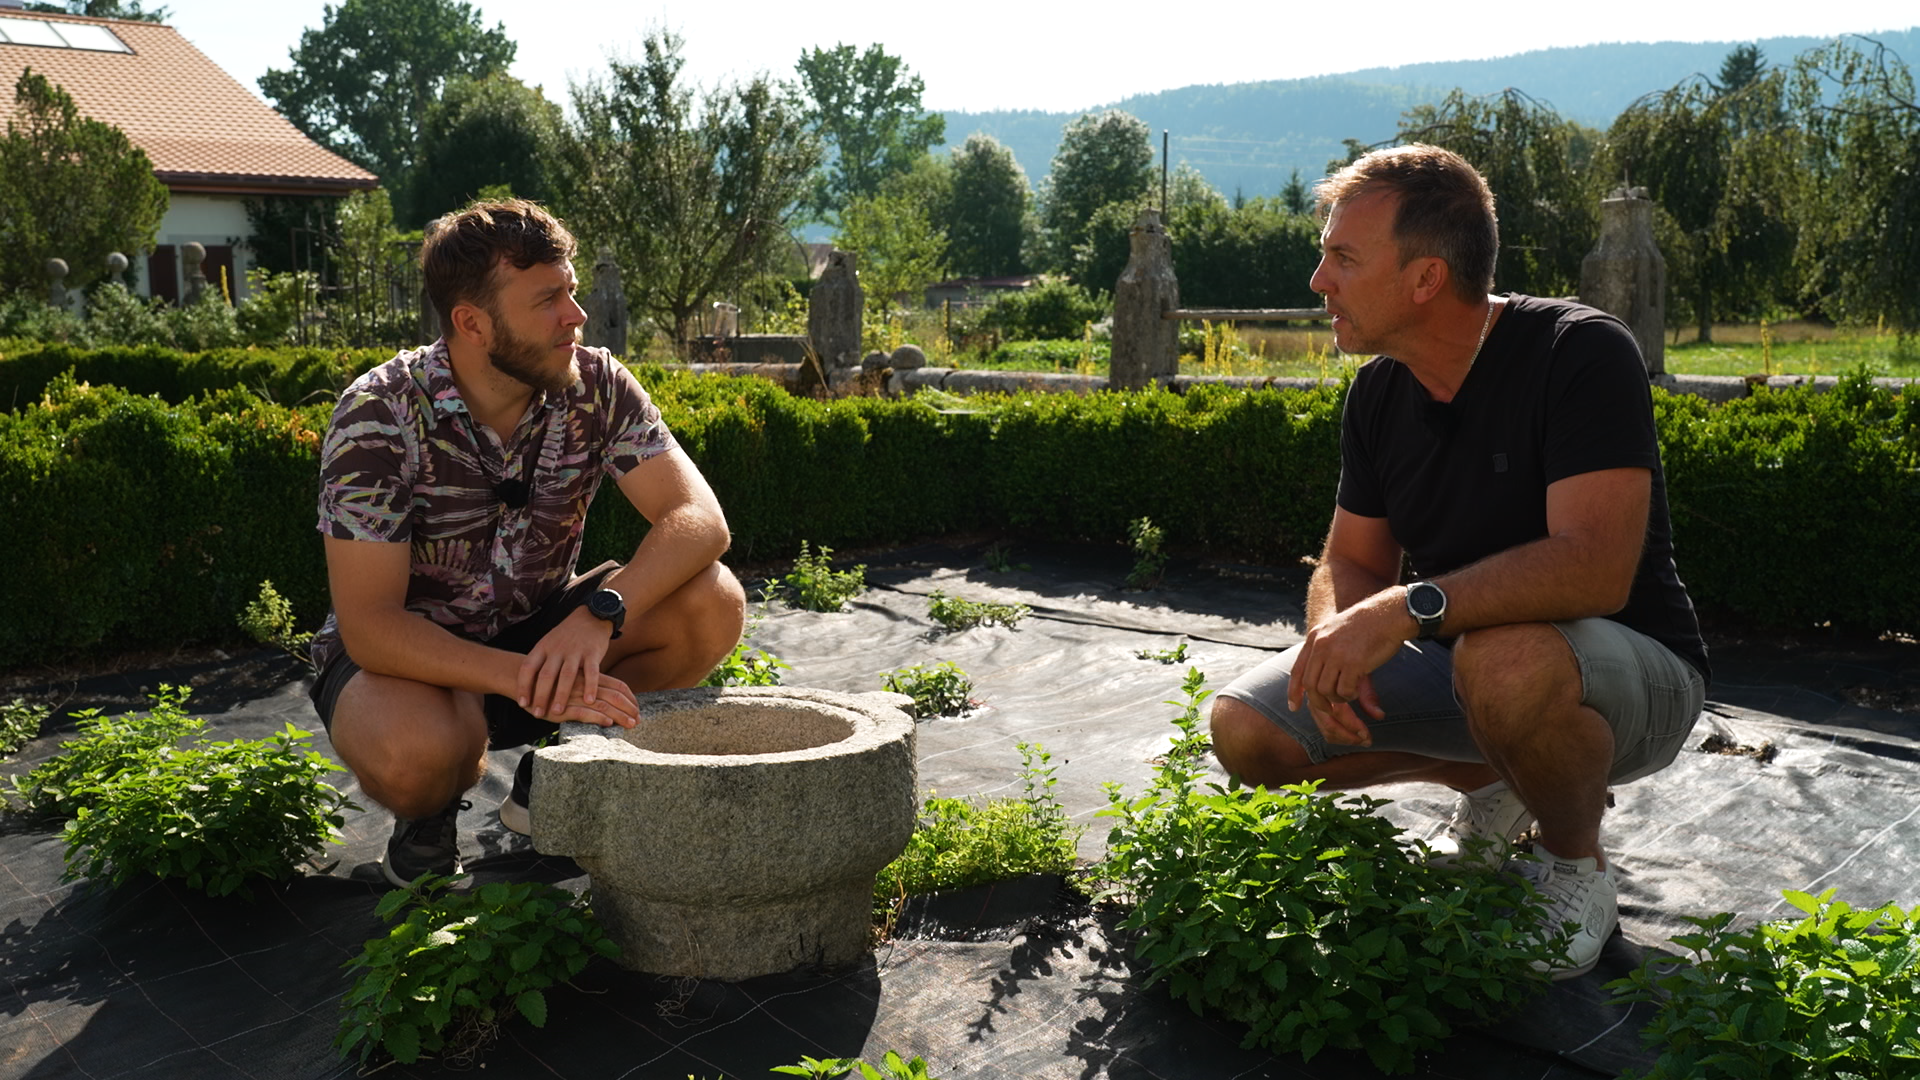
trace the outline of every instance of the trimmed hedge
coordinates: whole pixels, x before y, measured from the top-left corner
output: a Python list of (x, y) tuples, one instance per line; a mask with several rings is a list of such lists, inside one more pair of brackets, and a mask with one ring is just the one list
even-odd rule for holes
[(248, 389), (269, 400), (289, 405), (332, 400), (358, 374), (392, 357), (392, 350), (333, 350), (318, 348), (230, 348), (192, 354), (155, 346), (86, 349), (53, 342), (0, 352), (0, 408), (14, 411), (41, 399), (53, 382), (68, 371), (81, 383), (116, 386), (141, 395), (156, 395), (175, 404), (184, 403), (196, 395), (231, 389)]
[[(1037, 538), (1122, 543), (1129, 522), (1145, 515), (1165, 529), (1171, 547), (1281, 564), (1318, 552), (1338, 479), (1339, 390), (1234, 390), (972, 398), (963, 411), (940, 411), (916, 400), (796, 398), (760, 379), (699, 376), (650, 368), (639, 372), (683, 445), (713, 483), (734, 531), (733, 561), (788, 559), (804, 540), (840, 548), (963, 531), (999, 531)], [(326, 608), (324, 564), (314, 524), (318, 439), (331, 405), (286, 408), (239, 389), (198, 395), (180, 403), (57, 378), (36, 404), (0, 416), (0, 499), (10, 526), (0, 538), (0, 668), (51, 660), (86, 650), (232, 638), (238, 614), (269, 577), (310, 627)], [(1911, 399), (1853, 380), (1836, 392), (1768, 391), (1725, 405), (1655, 391), (1682, 574), (1699, 602), (1781, 625), (1833, 624), (1868, 630), (1920, 631), (1920, 408)], [(589, 516), (585, 563), (630, 556), (646, 525), (608, 485)]]

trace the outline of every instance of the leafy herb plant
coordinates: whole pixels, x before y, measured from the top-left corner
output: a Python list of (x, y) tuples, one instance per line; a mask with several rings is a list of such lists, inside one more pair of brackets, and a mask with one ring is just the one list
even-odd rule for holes
[(883, 678), (883, 689), (912, 697), (913, 703), (908, 711), (916, 718), (959, 714), (971, 705), (972, 682), (965, 672), (950, 661), (931, 666), (913, 665), (886, 673)]
[(1172, 664), (1184, 662), (1188, 655), (1188, 643), (1182, 641), (1172, 648), (1159, 650), (1145, 649), (1137, 651), (1134, 655), (1139, 659), (1156, 661), (1165, 664)]
[(813, 554), (808, 543), (803, 540), (799, 557), (795, 561), (793, 569), (782, 579), (791, 603), (806, 610), (821, 612), (838, 612), (843, 610), (847, 601), (865, 590), (864, 563), (846, 571), (836, 571), (831, 568), (832, 549), (822, 546)]
[(1136, 559), (1125, 582), (1129, 588), (1144, 590), (1157, 586), (1161, 581), (1168, 558), (1163, 552), (1164, 530), (1153, 524), (1149, 518), (1141, 517), (1128, 525), (1129, 543)]
[(930, 1075), (928, 1065), (918, 1056), (908, 1060), (902, 1060), (895, 1051), (890, 1050), (885, 1053), (882, 1064), (877, 1067), (859, 1059), (817, 1059), (803, 1055), (800, 1064), (774, 1067), (771, 1072), (825, 1080), (849, 1076), (857, 1072), (861, 1080), (938, 1080)]
[(1130, 799), (1109, 783), (1109, 861), (1101, 867), (1106, 896), (1134, 903), (1124, 925), (1140, 930), (1137, 953), (1152, 966), (1148, 984), (1164, 982), (1174, 998), (1249, 1026), (1244, 1044), (1311, 1058), (1324, 1048), (1363, 1049), (1383, 1072), (1411, 1072), (1418, 1052), (1436, 1048), (1458, 1020), (1489, 1018), (1546, 983), (1528, 964), (1564, 953), (1564, 939), (1543, 929), (1541, 911), (1520, 879), (1492, 873), (1442, 870), (1410, 857), (1394, 825), (1373, 813), (1379, 799), (1318, 797), (1312, 785), (1245, 791), (1204, 782), (1206, 738), (1199, 723), (1205, 676), (1191, 668), (1183, 684), (1175, 743), (1144, 795)]
[(43, 723), (49, 712), (47, 707), (29, 703), (21, 698), (15, 698), (10, 702), (0, 705), (0, 757), (12, 755), (39, 735)]
[(948, 595), (936, 589), (928, 594), (928, 613), (930, 618), (948, 631), (957, 631), (979, 626), (999, 625), (1010, 628), (1014, 627), (1032, 611), (1027, 605), (975, 601)]
[(186, 749), (160, 749), (143, 768), (124, 769), (108, 778), (93, 780), (82, 789), (84, 799), (64, 832), (66, 877), (108, 878), (117, 885), (144, 874), (181, 879), (187, 886), (213, 897), (233, 893), (257, 878), (284, 881), (309, 854), (337, 839), (333, 831), (345, 822), (340, 809), (351, 805), (345, 796), (319, 778), (342, 767), (306, 746), (312, 735), (290, 724), (268, 739), (217, 742)]
[(405, 907), (406, 915), (383, 937), (372, 938), (346, 967), (364, 970), (343, 1000), (343, 1016), (334, 1044), (344, 1057), (357, 1052), (363, 1065), (382, 1051), (404, 1065), (442, 1052), (454, 1062), (472, 1061), (496, 1034), (501, 1023), (516, 1013), (538, 1027), (545, 1025), (548, 1007), (544, 991), (577, 975), (593, 956), (617, 957), (617, 944), (604, 937), (584, 902), (554, 885), (493, 882), (465, 894), (444, 890), (445, 879), (427, 877), (410, 889), (387, 892), (375, 911), (390, 921)]
[(164, 685), (150, 699), (152, 706), (148, 712), (106, 717), (94, 708), (71, 714), (78, 722), (78, 734), (64, 743), (60, 754), (14, 780), (9, 804), (12, 809), (40, 816), (72, 819), (81, 807), (99, 804), (105, 786), (124, 772), (146, 770), (164, 751), (172, 749), (182, 738), (202, 732), (205, 723), (187, 715), (183, 708), (191, 689)]
[(1039, 744), (1018, 743), (1023, 762), (1024, 797), (986, 800), (930, 797), (905, 851), (878, 874), (875, 887), (876, 910), (883, 922), (906, 896), (997, 881), (1032, 873), (1065, 873), (1075, 866), (1080, 828), (1072, 824), (1052, 793), (1056, 782), (1049, 754)]
[(1671, 939), (1692, 954), (1692, 963), (1655, 955), (1628, 977), (1611, 983), (1617, 1002), (1658, 1001), (1661, 1009), (1643, 1033), (1650, 1044), (1665, 1046), (1654, 1067), (1641, 1080), (1794, 1077), (1798, 1080), (1888, 1080), (1920, 1076), (1920, 1016), (1913, 1004), (1920, 999), (1920, 907), (1908, 912), (1894, 906), (1857, 911), (1829, 890), (1816, 897), (1791, 889), (1782, 895), (1806, 916), (1800, 920), (1767, 922), (1739, 931), (1730, 929), (1731, 913), (1688, 919), (1699, 931)]
[(308, 648), (314, 634), (310, 632), (297, 632), (291, 602), (276, 591), (271, 580), (263, 580), (259, 593), (246, 607), (238, 620), (241, 628), (258, 642), (278, 647), (297, 659), (312, 664)]
[(739, 642), (703, 681), (700, 685), (710, 687), (739, 686), (776, 686), (781, 683), (781, 671), (790, 670), (789, 666), (777, 656), (748, 644), (765, 615), (772, 591), (770, 585), (762, 596), (762, 603), (749, 617)]

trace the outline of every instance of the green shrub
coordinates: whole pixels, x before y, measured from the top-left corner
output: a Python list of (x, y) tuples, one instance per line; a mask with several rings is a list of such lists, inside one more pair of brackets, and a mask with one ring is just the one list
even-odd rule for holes
[(808, 543), (803, 540), (792, 570), (782, 579), (791, 603), (805, 610), (820, 612), (841, 612), (848, 601), (865, 590), (864, 565), (857, 565), (848, 571), (836, 571), (831, 568), (832, 549), (821, 545), (817, 553), (810, 552)]
[(997, 333), (1005, 341), (1064, 339), (1081, 340), (1087, 324), (1100, 322), (1111, 314), (1111, 300), (1104, 295), (1059, 279), (1046, 279), (1025, 289), (1002, 292), (980, 320), (980, 328)]
[(307, 746), (312, 734), (289, 725), (268, 739), (215, 742), (184, 749), (161, 748), (142, 767), (91, 780), (65, 833), (66, 878), (110, 879), (116, 886), (143, 875), (181, 879), (188, 887), (214, 897), (233, 894), (258, 878), (275, 881), (289, 878), (300, 863), (326, 843), (339, 841), (334, 831), (345, 822), (340, 810), (353, 804), (319, 777), (343, 768)]
[(390, 922), (405, 907), (406, 916), (383, 937), (372, 938), (346, 968), (364, 970), (344, 998), (341, 1025), (334, 1044), (344, 1058), (357, 1052), (363, 1066), (382, 1052), (405, 1065), (442, 1052), (455, 1064), (470, 1063), (494, 1036), (501, 1022), (515, 1014), (543, 1028), (549, 1011), (544, 991), (577, 975), (595, 955), (617, 957), (618, 946), (603, 935), (583, 900), (547, 884), (490, 883), (467, 893), (444, 890), (445, 880), (428, 876), (411, 889), (388, 892), (375, 911)]
[(1096, 374), (1107, 372), (1110, 360), (1110, 345), (1103, 341), (1088, 341), (1077, 338), (1070, 340), (1029, 340), (1004, 343), (993, 349), (982, 362), (970, 366), (1018, 371), (1046, 371), (1077, 372), (1085, 361), (1091, 360)]
[(299, 660), (311, 664), (308, 647), (315, 633), (297, 631), (291, 603), (279, 594), (269, 579), (262, 582), (258, 596), (243, 611), (238, 621), (241, 629), (257, 642), (277, 647)]
[(1031, 873), (1065, 873), (1075, 866), (1080, 828), (1072, 825), (1052, 792), (1056, 782), (1050, 754), (1037, 744), (1020, 743), (1024, 792), (1021, 798), (985, 800), (929, 797), (904, 853), (880, 871), (875, 884), (876, 910), (884, 922), (904, 897), (1004, 880)]
[(928, 594), (928, 617), (948, 631), (958, 631), (980, 626), (998, 625), (1013, 628), (1032, 611), (1026, 604), (973, 601), (934, 590)]
[(1688, 919), (1699, 931), (1671, 939), (1692, 954), (1692, 963), (1652, 954), (1634, 974), (1609, 984), (1619, 1002), (1655, 1002), (1660, 1010), (1642, 1035), (1663, 1052), (1650, 1072), (1627, 1074), (1647, 1080), (1709, 1080), (1792, 1076), (1798, 1080), (1890, 1080), (1920, 1075), (1920, 1017), (1913, 1005), (1920, 997), (1920, 907), (1909, 912), (1893, 906), (1857, 911), (1829, 890), (1816, 898), (1791, 889), (1782, 895), (1806, 916), (1798, 921), (1765, 922), (1741, 931), (1730, 930), (1733, 914)]
[(1374, 813), (1378, 799), (1318, 797), (1312, 785), (1230, 791), (1208, 782), (1200, 717), (1204, 678), (1196, 668), (1185, 679), (1175, 742), (1145, 793), (1131, 799), (1109, 783), (1107, 816), (1115, 818), (1101, 875), (1110, 883), (1106, 894), (1133, 904), (1123, 925), (1141, 932), (1135, 952), (1151, 966), (1147, 984), (1163, 983), (1176, 1000), (1249, 1026), (1243, 1045), (1312, 1059), (1322, 1048), (1365, 1049), (1375, 1066), (1386, 1072), (1411, 1072), (1417, 1054), (1437, 1048), (1456, 1022), (1486, 1020), (1546, 984), (1529, 962), (1564, 956), (1564, 940), (1544, 931), (1529, 885), (1510, 875), (1440, 869), (1410, 856), (1393, 825)]
[(1129, 588), (1141, 590), (1152, 589), (1161, 583), (1168, 557), (1162, 550), (1166, 533), (1148, 518), (1142, 517), (1131, 522), (1128, 527), (1129, 542), (1135, 561), (1128, 574), (1126, 583)]
[(939, 715), (956, 715), (972, 705), (971, 696), (973, 684), (964, 671), (951, 662), (943, 662), (937, 665), (913, 665), (888, 672), (883, 676), (882, 689), (910, 696), (914, 700), (908, 711), (917, 719)]
[(78, 722), (78, 734), (62, 743), (59, 754), (12, 781), (8, 809), (38, 816), (65, 819), (75, 818), (81, 809), (100, 805), (102, 788), (123, 773), (153, 769), (160, 756), (188, 736), (202, 733), (206, 723), (187, 715), (183, 707), (191, 692), (190, 688), (163, 685), (150, 698), (152, 708), (146, 712), (103, 717), (97, 708), (71, 714)]
[(30, 703), (21, 698), (15, 698), (10, 702), (0, 705), (0, 759), (12, 755), (39, 735), (42, 725), (50, 710), (45, 706)]
[(771, 1072), (827, 1080), (849, 1076), (857, 1070), (860, 1080), (939, 1080), (930, 1074), (928, 1065), (918, 1056), (908, 1060), (902, 1060), (895, 1051), (887, 1050), (879, 1067), (857, 1059), (817, 1059), (803, 1055), (801, 1062), (794, 1065), (774, 1067)]

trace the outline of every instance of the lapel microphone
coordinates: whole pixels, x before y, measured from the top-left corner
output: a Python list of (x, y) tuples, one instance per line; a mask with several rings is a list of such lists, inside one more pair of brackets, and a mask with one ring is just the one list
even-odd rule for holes
[(525, 481), (517, 479), (503, 479), (493, 484), (493, 490), (502, 503), (513, 509), (520, 509), (527, 505), (529, 497), (529, 487)]

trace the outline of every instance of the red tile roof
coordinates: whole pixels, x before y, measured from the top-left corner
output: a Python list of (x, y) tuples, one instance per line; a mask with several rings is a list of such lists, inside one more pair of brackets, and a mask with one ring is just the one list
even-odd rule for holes
[(157, 177), (175, 192), (274, 194), (302, 193), (335, 194), (377, 186), (376, 176), (313, 142), (170, 27), (152, 23), (49, 14), (0, 8), (0, 18), (42, 19), (56, 23), (84, 23), (108, 28), (133, 51), (122, 53), (0, 43), (0, 119), (13, 114), (12, 91), (21, 71), (27, 67), (65, 88), (84, 114), (118, 127), (151, 158)]

